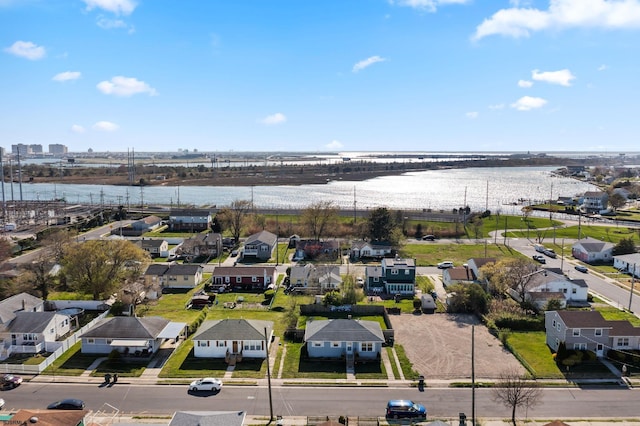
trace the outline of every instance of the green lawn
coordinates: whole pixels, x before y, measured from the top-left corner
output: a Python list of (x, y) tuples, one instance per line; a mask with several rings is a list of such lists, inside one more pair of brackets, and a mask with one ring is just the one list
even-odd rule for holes
[(557, 379), (564, 378), (564, 376), (556, 364), (550, 349), (546, 344), (545, 336), (545, 332), (542, 331), (538, 332), (510, 332), (506, 342), (511, 348), (514, 353), (521, 361), (530, 372), (535, 379), (550, 378)]
[(64, 353), (42, 372), (42, 374), (55, 375), (60, 375), (79, 376), (98, 358), (99, 358), (105, 355), (86, 355), (81, 353), (81, 342), (79, 341)]
[[(401, 368), (406, 379), (411, 380), (417, 380), (420, 374), (414, 370), (413, 365), (408, 358), (406, 354), (402, 345), (395, 343), (394, 347), (396, 354), (400, 363)], [(392, 365), (394, 363), (392, 354), (389, 355), (392, 361)]]
[(629, 321), (632, 325), (636, 327), (640, 327), (640, 318), (632, 314), (627, 311), (618, 309), (614, 307), (607, 306), (597, 307), (597, 311), (599, 311), (605, 319), (610, 321), (619, 320), (625, 320)]
[(386, 350), (391, 366), (393, 374), (395, 378), (396, 379), (400, 379), (400, 375), (398, 369), (393, 353), (393, 348), (389, 347), (383, 347), (383, 350)]
[(172, 321), (185, 322), (189, 323), (195, 320), (201, 312), (199, 310), (191, 309), (185, 309), (196, 289), (184, 293), (163, 294), (158, 300), (148, 302), (137, 307), (137, 314), (140, 316), (160, 316)]
[(510, 247), (498, 244), (415, 244), (406, 244), (401, 250), (400, 256), (407, 258), (415, 258), (417, 266), (436, 266), (440, 261), (450, 260), (459, 266), (466, 262), (469, 258), (476, 258), (491, 257), (495, 258), (512, 257), (522, 257), (523, 255)]
[(234, 378), (255, 378), (257, 379), (266, 377), (267, 369), (267, 363), (265, 359), (248, 359), (244, 358), (241, 362), (236, 363), (232, 376)]
[(92, 377), (102, 377), (107, 373), (112, 374), (116, 373), (122, 377), (140, 377), (148, 364), (149, 360), (141, 361), (106, 360), (99, 365), (91, 374)]
[(387, 380), (388, 378), (384, 363), (380, 360), (363, 363), (356, 363), (355, 368), (355, 374), (357, 379), (370, 379)]
[(223, 377), (227, 369), (227, 365), (223, 359), (197, 358), (193, 355), (193, 341), (190, 338), (178, 347), (167, 361), (161, 371), (158, 377), (165, 378), (183, 378), (206, 377)]
[(286, 354), (282, 374), (282, 378), (288, 378), (331, 379), (346, 379), (346, 366), (345, 361), (312, 361), (302, 360), (301, 351), (304, 344), (300, 343), (286, 342)]

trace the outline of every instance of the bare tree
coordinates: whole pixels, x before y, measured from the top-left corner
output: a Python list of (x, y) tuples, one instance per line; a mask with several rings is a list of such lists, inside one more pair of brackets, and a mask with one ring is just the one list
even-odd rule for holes
[(527, 408), (535, 406), (539, 402), (542, 395), (542, 390), (537, 384), (527, 379), (514, 369), (509, 369), (503, 371), (492, 389), (492, 395), (495, 402), (500, 403), (512, 409), (511, 416), (512, 424), (516, 426), (516, 410), (519, 406)]
[(231, 230), (232, 235), (236, 242), (238, 242), (247, 217), (253, 208), (252, 202), (248, 200), (235, 200), (228, 206), (221, 210), (218, 214), (221, 218), (221, 220), (227, 228)]
[(498, 261), (490, 268), (484, 270), (485, 275), (489, 281), (490, 287), (494, 294), (501, 294), (506, 292), (510, 289), (515, 292), (521, 304), (525, 302), (526, 293), (532, 285), (537, 271), (543, 271), (538, 269), (537, 265), (528, 259), (524, 258), (507, 258)]
[(306, 208), (302, 213), (302, 222), (307, 229), (311, 237), (315, 240), (319, 241), (324, 235), (327, 229), (332, 225), (336, 223), (338, 215), (338, 208), (330, 201), (319, 201)]

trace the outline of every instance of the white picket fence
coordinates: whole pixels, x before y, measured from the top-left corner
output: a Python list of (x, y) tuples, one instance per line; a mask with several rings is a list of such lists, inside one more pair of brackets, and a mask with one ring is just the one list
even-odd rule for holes
[(50, 365), (60, 356), (78, 342), (83, 334), (95, 325), (98, 321), (107, 316), (108, 311), (105, 311), (89, 323), (78, 330), (65, 340), (61, 342), (55, 342), (61, 344), (58, 348), (40, 364), (34, 365), (0, 363), (0, 372), (28, 375), (38, 375)]

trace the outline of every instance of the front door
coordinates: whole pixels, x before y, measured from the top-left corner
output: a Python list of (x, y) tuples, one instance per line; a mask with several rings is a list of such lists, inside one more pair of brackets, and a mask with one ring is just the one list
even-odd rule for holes
[(346, 347), (346, 353), (349, 355), (353, 353), (353, 343), (351, 342), (347, 342)]
[(599, 343), (598, 343), (596, 347), (596, 356), (598, 357), (602, 357), (603, 355), (603, 344)]
[(232, 344), (232, 353), (238, 353), (238, 341), (233, 341)]

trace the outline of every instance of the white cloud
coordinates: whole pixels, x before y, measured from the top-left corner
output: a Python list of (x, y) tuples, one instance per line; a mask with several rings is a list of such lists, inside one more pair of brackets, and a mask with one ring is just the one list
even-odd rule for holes
[(83, 0), (86, 5), (86, 9), (90, 11), (96, 8), (104, 10), (113, 13), (117, 15), (130, 15), (134, 11), (137, 6), (136, 2), (132, 0)]
[(533, 86), (533, 82), (526, 80), (519, 80), (518, 82), (518, 86), (522, 88), (529, 88)]
[(468, 112), (466, 113), (466, 117), (470, 119), (476, 119), (479, 115), (479, 113), (474, 111), (472, 112)]
[(146, 83), (135, 78), (120, 76), (115, 76), (109, 81), (103, 81), (97, 84), (96, 88), (103, 93), (109, 95), (113, 95), (123, 97), (129, 97), (138, 94), (146, 93), (151, 96), (157, 95), (157, 91)]
[(543, 107), (547, 102), (544, 98), (525, 96), (517, 100), (515, 103), (511, 104), (511, 107), (520, 111), (527, 111)]
[(60, 73), (59, 73), (55, 75), (52, 79), (54, 81), (62, 82), (79, 79), (81, 76), (81, 72), (73, 71), (68, 71)]
[(608, 66), (605, 64), (600, 65), (597, 69), (599, 71), (604, 71), (608, 69)]
[(80, 125), (75, 124), (71, 126), (71, 131), (75, 133), (81, 134), (85, 132), (85, 128), (84, 127)]
[(325, 145), (325, 148), (332, 150), (341, 149), (343, 148), (343, 144), (339, 141), (338, 140), (334, 140), (329, 143), (330, 144)]
[(285, 115), (281, 113), (277, 113), (270, 115), (258, 121), (261, 123), (267, 125), (274, 125), (281, 124), (287, 121), (287, 119)]
[(500, 110), (504, 109), (505, 105), (503, 104), (492, 104), (494, 105), (490, 105), (487, 107), (491, 110)]
[(603, 28), (607, 29), (640, 28), (640, 0), (549, 0), (549, 6), (547, 10), (542, 10), (529, 7), (522, 7), (516, 2), (515, 7), (500, 10), (478, 25), (472, 39), (477, 40), (490, 35), (497, 35), (510, 36), (516, 38), (530, 36), (532, 32), (550, 29), (559, 30), (570, 28)]
[(36, 45), (32, 42), (22, 41), (17, 41), (9, 47), (4, 49), (5, 52), (21, 57), (31, 60), (37, 60), (42, 58), (46, 55), (46, 51), (44, 47)]
[(93, 126), (93, 129), (98, 131), (111, 132), (115, 131), (119, 129), (118, 125), (112, 122), (106, 121), (98, 121), (100, 122), (96, 122)]
[(128, 26), (123, 20), (119, 19), (113, 19), (107, 18), (103, 16), (97, 17), (96, 24), (101, 28), (106, 29), (123, 28), (127, 28)]
[(376, 63), (386, 61), (386, 59), (376, 55), (368, 58), (364, 60), (360, 61), (353, 66), (352, 72), (356, 73)]
[(576, 78), (568, 69), (562, 69), (564, 70), (554, 71), (540, 72), (537, 70), (532, 70), (532, 79), (538, 81), (543, 81), (552, 84), (556, 84), (564, 86), (570, 86), (572, 80)]
[(463, 4), (470, 3), (471, 0), (394, 0), (389, 0), (389, 3), (393, 4), (397, 4), (399, 6), (404, 6), (427, 11), (430, 12), (435, 12), (439, 6), (450, 4)]

